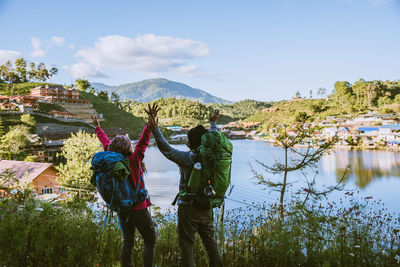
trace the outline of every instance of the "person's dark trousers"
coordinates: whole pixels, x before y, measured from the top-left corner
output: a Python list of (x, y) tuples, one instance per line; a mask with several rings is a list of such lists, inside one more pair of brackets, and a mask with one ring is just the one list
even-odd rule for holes
[(134, 245), (135, 235), (135, 229), (137, 228), (141, 235), (144, 240), (144, 267), (152, 267), (154, 262), (155, 248), (156, 240), (156, 236), (153, 222), (150, 214), (147, 208), (140, 210), (134, 210), (123, 213), (120, 213), (120, 221), (123, 234), (122, 254), (121, 261), (121, 267), (128, 267), (132, 266), (132, 250)]
[(196, 230), (198, 232), (208, 254), (209, 262), (209, 266), (212, 267), (222, 266), (222, 260), (218, 250), (217, 243), (214, 235), (214, 231), (212, 213), (210, 209), (199, 209), (189, 205), (180, 205), (178, 208), (178, 236), (179, 244), (182, 254), (182, 266), (186, 267), (190, 267), (194, 266), (194, 259), (193, 250)]

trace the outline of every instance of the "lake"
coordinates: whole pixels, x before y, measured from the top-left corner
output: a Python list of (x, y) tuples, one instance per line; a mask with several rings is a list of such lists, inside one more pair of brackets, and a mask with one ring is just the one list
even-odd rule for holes
[[(359, 197), (372, 197), (377, 200), (381, 199), (390, 212), (400, 213), (400, 207), (397, 201), (400, 196), (400, 153), (385, 151), (359, 151), (335, 150), (330, 154), (323, 157), (317, 167), (318, 174), (313, 170), (307, 171), (306, 176), (311, 178), (315, 176), (318, 188), (336, 184), (339, 178), (343, 176), (346, 166), (350, 165), (351, 169), (347, 171), (344, 182), (346, 190), (359, 190)], [(255, 160), (258, 160), (270, 165), (276, 160), (281, 160), (283, 156), (283, 150), (263, 141), (249, 140), (232, 140), (234, 152), (233, 157), (231, 182), (233, 188), (226, 202), (227, 209), (248, 205), (251, 201), (260, 202), (264, 201), (268, 203), (278, 201), (280, 193), (265, 189), (253, 180), (252, 166), (257, 172), (262, 172), (265, 176), (277, 182), (280, 177), (267, 174)], [(177, 166), (162, 155), (154, 145), (147, 148), (144, 160), (148, 171), (145, 177), (146, 186), (150, 193), (153, 204), (163, 209), (172, 208), (171, 203), (178, 191), (179, 177), (179, 170)], [(294, 182), (287, 194), (292, 193), (305, 186), (303, 173), (298, 172), (288, 175), (288, 182)], [(345, 191), (333, 193), (331, 197), (334, 201), (344, 195)], [(186, 145), (174, 145), (178, 149), (187, 151)]]

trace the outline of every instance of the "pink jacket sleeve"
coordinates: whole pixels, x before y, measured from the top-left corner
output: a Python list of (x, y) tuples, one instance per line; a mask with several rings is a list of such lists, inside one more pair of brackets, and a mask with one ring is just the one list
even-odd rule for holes
[(142, 161), (144, 157), (144, 154), (149, 143), (151, 135), (151, 132), (148, 126), (146, 125), (137, 143), (134, 151), (131, 156), (132, 158), (136, 158), (140, 161)]
[(95, 132), (100, 142), (102, 143), (103, 147), (103, 148), (106, 152), (108, 149), (109, 144), (111, 143), (109, 139), (102, 129), (100, 127), (96, 127)]

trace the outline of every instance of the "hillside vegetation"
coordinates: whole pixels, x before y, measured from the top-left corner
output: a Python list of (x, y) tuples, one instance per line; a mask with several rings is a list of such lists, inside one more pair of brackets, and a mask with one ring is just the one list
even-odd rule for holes
[[(128, 131), (130, 136), (133, 138), (138, 138), (145, 124), (143, 119), (136, 117), (132, 114), (120, 109), (115, 105), (104, 100), (97, 96), (84, 92), (80, 92), (81, 98), (89, 99), (93, 105), (94, 108), (98, 113), (103, 114), (105, 121), (101, 122), (104, 128), (121, 128)], [(30, 89), (31, 89), (37, 86), (44, 86), (48, 83), (39, 83), (30, 82), (26, 83), (21, 83), (13, 85), (13, 95), (21, 95), (30, 94)], [(42, 123), (52, 123), (72, 125), (88, 125), (85, 123), (77, 123), (75, 122), (69, 123), (43, 117), (35, 116), (36, 121)], [(46, 113), (53, 109), (58, 110), (63, 110), (60, 106), (52, 104), (40, 103), (40, 111)], [(4, 123), (5, 127), (13, 126), (19, 123), (19, 117), (9, 117), (3, 116)], [(6, 94), (7, 84), (0, 84), (0, 94)], [(55, 84), (51, 85), (57, 85), (63, 87), (63, 85)]]
[(89, 99), (93, 105), (94, 109), (99, 113), (102, 114), (105, 121), (101, 122), (102, 128), (121, 128), (128, 131), (131, 138), (138, 138), (143, 129), (145, 125), (145, 121), (141, 118), (139, 118), (128, 112), (120, 109), (114, 104), (106, 101), (97, 96), (85, 92), (81, 92), (80, 94), (82, 98)]
[(372, 110), (382, 114), (400, 113), (400, 81), (366, 81), (361, 79), (353, 84), (346, 81), (339, 81), (335, 83), (335, 88), (331, 95), (325, 99), (298, 99), (298, 101), (291, 100), (287, 100), (274, 103), (267, 112), (263, 112), (259, 109), (256, 113), (245, 120), (260, 122), (263, 124), (263, 128), (267, 129), (279, 123), (291, 123), (297, 120), (301, 117), (309, 121), (325, 119), (328, 116), (337, 116), (365, 114)]

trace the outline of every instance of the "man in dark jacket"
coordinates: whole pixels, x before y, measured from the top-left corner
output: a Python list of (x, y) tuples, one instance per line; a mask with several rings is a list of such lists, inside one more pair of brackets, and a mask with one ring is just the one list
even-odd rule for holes
[[(222, 260), (218, 250), (216, 239), (215, 240), (212, 212), (211, 208), (201, 208), (193, 206), (190, 201), (182, 199), (178, 197), (177, 201), (178, 205), (178, 240), (182, 255), (182, 266), (189, 267), (194, 266), (193, 250), (196, 230), (200, 236), (208, 254), (210, 266), (222, 266)], [(162, 134), (158, 127), (157, 118), (158, 106), (154, 105), (151, 108), (150, 104), (147, 112), (149, 116), (149, 125), (158, 147), (160, 151), (165, 157), (174, 162), (179, 166), (181, 175), (179, 189), (185, 189), (194, 165), (197, 161), (198, 155), (193, 152), (201, 143), (201, 136), (208, 131), (201, 125), (195, 127), (189, 130), (188, 134), (188, 140), (187, 145), (191, 151), (181, 151), (171, 147)], [(210, 131), (217, 131), (216, 122), (219, 116), (219, 110), (215, 110), (214, 114), (210, 118)]]

